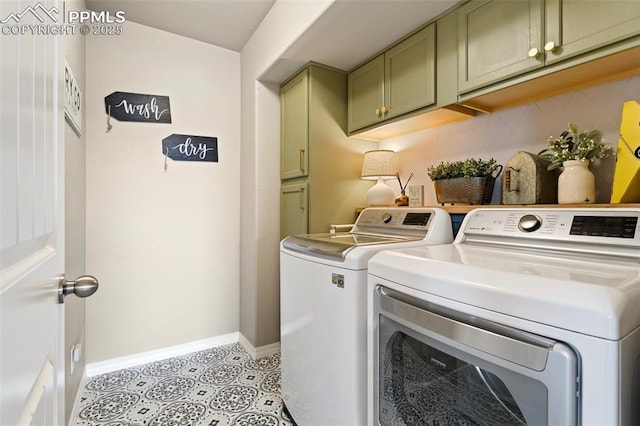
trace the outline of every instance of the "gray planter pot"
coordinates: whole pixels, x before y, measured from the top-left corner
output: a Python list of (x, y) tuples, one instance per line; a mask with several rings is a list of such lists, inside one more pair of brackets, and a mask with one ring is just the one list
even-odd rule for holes
[(485, 204), (490, 204), (496, 178), (492, 176), (483, 177), (440, 179), (434, 181), (437, 202), (441, 204), (450, 203)]

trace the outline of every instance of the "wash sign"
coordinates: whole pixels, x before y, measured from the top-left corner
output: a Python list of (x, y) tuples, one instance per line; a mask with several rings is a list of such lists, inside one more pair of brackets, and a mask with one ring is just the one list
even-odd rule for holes
[(171, 123), (171, 114), (169, 97), (160, 95), (144, 94), (125, 92), (114, 92), (105, 97), (105, 111), (109, 116), (121, 121), (137, 122), (158, 123)]
[(82, 132), (82, 93), (77, 81), (74, 76), (70, 66), (65, 57), (64, 78), (64, 107), (65, 117), (76, 133), (80, 136)]

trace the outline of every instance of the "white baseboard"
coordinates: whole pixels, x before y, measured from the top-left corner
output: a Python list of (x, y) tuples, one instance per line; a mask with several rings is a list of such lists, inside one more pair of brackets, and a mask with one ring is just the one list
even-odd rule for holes
[(239, 341), (246, 351), (251, 355), (253, 359), (259, 359), (271, 355), (275, 354), (280, 352), (280, 342), (275, 343), (255, 348), (241, 332), (239, 335)]
[(78, 418), (81, 399), (86, 383), (87, 379), (86, 368), (85, 369), (82, 376), (80, 382), (75, 398), (71, 413), (69, 419), (68, 426), (74, 426), (77, 424), (73, 422)]
[(136, 366), (198, 351), (209, 349), (213, 347), (234, 343), (239, 341), (239, 332), (233, 332), (228, 334), (169, 347), (147, 352), (107, 360), (89, 364), (86, 365), (85, 373), (86, 377), (91, 377), (102, 374)]

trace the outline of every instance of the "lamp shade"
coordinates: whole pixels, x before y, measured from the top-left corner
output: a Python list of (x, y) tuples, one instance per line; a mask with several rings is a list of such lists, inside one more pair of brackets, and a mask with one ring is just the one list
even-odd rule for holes
[(372, 150), (364, 153), (363, 163), (361, 177), (364, 179), (377, 180), (378, 178), (387, 179), (394, 178), (396, 170), (394, 164), (394, 151), (388, 150)]
[(361, 176), (364, 179), (377, 180), (377, 182), (367, 193), (367, 201), (372, 206), (385, 206), (394, 205), (394, 192), (384, 183), (383, 179), (395, 178), (394, 151), (388, 150), (373, 150), (364, 153), (364, 157)]

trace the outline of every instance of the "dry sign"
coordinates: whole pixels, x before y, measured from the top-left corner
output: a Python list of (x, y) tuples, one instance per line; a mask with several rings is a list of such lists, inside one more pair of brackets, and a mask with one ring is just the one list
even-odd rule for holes
[(163, 154), (175, 161), (191, 161), (214, 162), (218, 162), (217, 137), (197, 136), (193, 135), (173, 134), (162, 140)]

